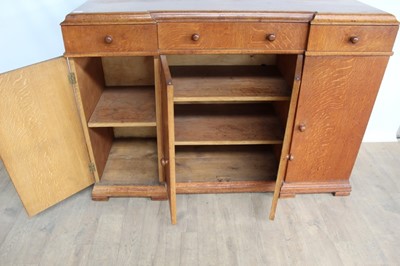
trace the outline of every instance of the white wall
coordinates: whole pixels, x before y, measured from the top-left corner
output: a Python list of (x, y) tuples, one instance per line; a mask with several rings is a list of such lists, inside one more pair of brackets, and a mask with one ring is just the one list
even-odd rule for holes
[[(65, 15), (83, 3), (86, 0), (39, 0), (35, 1), (25, 0), (17, 0), (7, 1), (5, 0), (0, 2), (0, 8), (1, 12), (0, 21), (0, 73), (4, 72), (42, 61), (62, 55), (64, 50), (59, 23), (64, 19)], [(396, 141), (396, 132), (400, 125), (400, 37), (398, 37), (394, 49), (395, 54), (391, 59), (380, 90), (366, 133), (364, 137), (364, 141)], [(389, 12), (395, 15), (400, 19), (400, 2), (393, 0), (360, 0), (363, 2)]]
[(1, 73), (62, 55), (64, 51), (61, 32), (60, 24), (68, 13), (86, 1), (84, 0), (38, 0), (34, 1), (28, 0), (0, 0), (0, 7), (1, 12), (0, 19), (0, 73)]
[[(399, 31), (393, 51), (395, 55), (391, 57), (373, 110), (363, 141), (366, 142), (389, 141), (396, 141), (396, 133), (400, 126), (400, 33)], [(400, 1), (396, 0), (360, 0), (360, 1), (388, 12), (396, 16), (399, 21), (400, 19)]]

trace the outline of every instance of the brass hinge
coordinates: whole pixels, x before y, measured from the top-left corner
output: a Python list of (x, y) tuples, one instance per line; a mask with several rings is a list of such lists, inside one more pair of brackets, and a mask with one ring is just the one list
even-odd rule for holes
[(96, 167), (94, 163), (92, 162), (90, 162), (89, 165), (89, 170), (92, 174), (93, 173), (96, 171)]
[(75, 85), (76, 83), (76, 77), (75, 73), (72, 72), (68, 74), (68, 78), (69, 82), (71, 85)]

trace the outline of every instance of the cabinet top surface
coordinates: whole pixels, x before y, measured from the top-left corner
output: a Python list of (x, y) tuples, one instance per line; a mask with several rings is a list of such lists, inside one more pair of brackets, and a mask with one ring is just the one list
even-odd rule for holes
[(385, 14), (385, 12), (354, 0), (282, 0), (278, 1), (274, 0), (203, 0), (136, 0), (89, 0), (81, 6), (73, 11), (72, 14), (83, 13), (126, 13), (145, 12), (168, 11), (218, 11), (222, 12), (237, 11), (291, 12), (300, 12), (348, 14)]

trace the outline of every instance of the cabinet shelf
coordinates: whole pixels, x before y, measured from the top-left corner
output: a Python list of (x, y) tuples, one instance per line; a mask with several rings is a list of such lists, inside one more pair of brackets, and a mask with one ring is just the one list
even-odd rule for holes
[(155, 139), (127, 138), (129, 139), (114, 139), (103, 174), (98, 185), (128, 185), (151, 186), (158, 186), (159, 184), (158, 173), (157, 144)]
[(174, 86), (174, 103), (198, 103), (245, 102), (284, 101), (290, 100), (290, 90), (288, 85), (275, 66), (263, 66), (171, 66), (170, 68)]
[(153, 86), (142, 86), (140, 87), (110, 87), (104, 90), (88, 123), (89, 127), (156, 127), (155, 106), (155, 94)]
[(270, 104), (243, 104), (201, 105), (175, 105), (175, 145), (243, 145), (266, 144), (281, 144), (283, 140), (283, 130), (279, 120)]
[(176, 178), (177, 182), (216, 182), (221, 183), (238, 182), (275, 181), (277, 172), (278, 164), (273, 149), (269, 146), (262, 145), (260, 146), (191, 146), (177, 147), (176, 152)]

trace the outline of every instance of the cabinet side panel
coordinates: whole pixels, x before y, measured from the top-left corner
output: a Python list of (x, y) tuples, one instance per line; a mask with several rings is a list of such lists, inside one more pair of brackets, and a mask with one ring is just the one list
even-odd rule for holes
[(105, 166), (112, 144), (113, 136), (113, 132), (111, 128), (104, 128), (88, 129), (87, 124), (104, 90), (105, 84), (101, 58), (74, 58), (74, 64), (78, 86), (78, 90), (84, 117), (84, 129), (89, 139), (87, 140), (89, 149), (93, 152), (93, 155), (96, 166), (96, 168), (99, 178), (102, 176)]
[[(341, 181), (347, 180), (351, 173), (372, 109), (388, 60), (387, 56), (366, 56), (352, 57), (348, 56), (324, 57), (307, 57), (305, 63), (293, 136), (291, 150), (294, 160), (289, 162), (285, 182), (318, 182)], [(299, 125), (305, 126), (305, 130), (299, 131)]]
[(0, 154), (19, 195), (29, 215), (34, 215), (88, 186), (93, 183), (93, 177), (89, 170), (89, 160), (84, 137), (75, 102), (73, 90), (68, 81), (68, 71), (63, 57), (4, 74), (0, 76), (0, 95), (1, 99), (0, 110)]
[(101, 58), (74, 58), (76, 76), (78, 83), (81, 100), (83, 105), (84, 113), (87, 122), (89, 120), (101, 96), (104, 89), (105, 84), (103, 71)]

